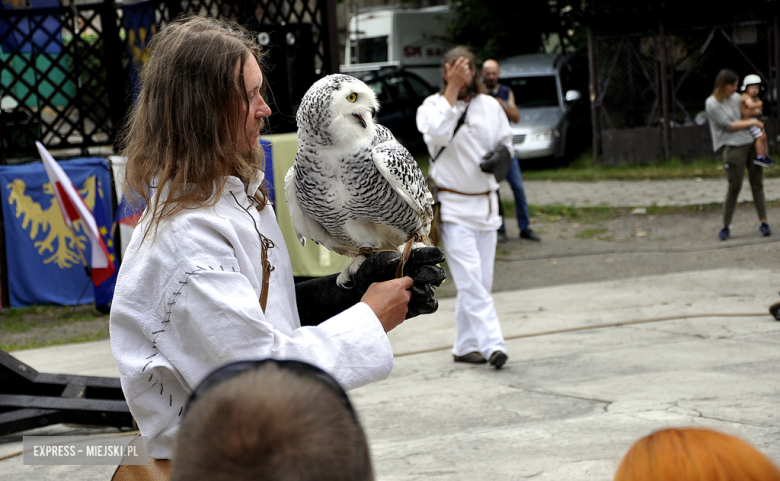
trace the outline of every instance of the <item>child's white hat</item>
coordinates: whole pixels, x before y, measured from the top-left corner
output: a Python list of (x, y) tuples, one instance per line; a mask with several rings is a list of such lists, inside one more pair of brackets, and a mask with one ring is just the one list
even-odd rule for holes
[(761, 84), (761, 79), (758, 75), (754, 74), (749, 74), (744, 78), (743, 83), (741, 90), (741, 91), (745, 91), (746, 87), (750, 85), (757, 84)]

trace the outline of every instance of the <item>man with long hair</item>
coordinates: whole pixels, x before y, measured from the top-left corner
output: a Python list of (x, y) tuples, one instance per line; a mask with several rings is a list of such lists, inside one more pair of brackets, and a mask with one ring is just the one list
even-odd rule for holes
[(498, 370), (507, 360), (505, 344), (491, 294), (498, 228), (502, 225), (498, 212), (498, 183), (494, 175), (482, 171), (480, 164), (486, 156), (503, 144), (511, 156), (513, 152), (512, 136), (507, 117), (496, 99), (483, 93), (483, 88), (477, 79), (475, 55), (467, 48), (460, 45), (446, 52), (443, 59), (441, 92), (428, 97), (418, 109), (416, 121), (431, 156), (430, 175), (438, 187), (438, 198), (441, 203), (441, 237), (447, 255), (450, 271), (458, 291), (455, 315), (457, 333), (453, 353), (455, 362), (483, 363), (488, 362)]
[(337, 287), (333, 276), (295, 284), (288, 253), (263, 183), (263, 159), (258, 137), (270, 110), (264, 99), (263, 56), (250, 33), (233, 23), (194, 16), (175, 21), (152, 39), (151, 52), (142, 75), (141, 90), (124, 137), (127, 166), (126, 191), (137, 192), (148, 205), (130, 243), (117, 282), (110, 322), (112, 349), (118, 365), (124, 394), (153, 459), (168, 460), (189, 392), (214, 368), (234, 360), (256, 358), (294, 359), (311, 363), (329, 372), (346, 390), (388, 377), (393, 365), (393, 355), (386, 333), (412, 314), (409, 304), (413, 280), (408, 277), (373, 284), (376, 279), (393, 279), (381, 269), (395, 271), (395, 265), (379, 266), (369, 260), (356, 272), (356, 286), (351, 292)]

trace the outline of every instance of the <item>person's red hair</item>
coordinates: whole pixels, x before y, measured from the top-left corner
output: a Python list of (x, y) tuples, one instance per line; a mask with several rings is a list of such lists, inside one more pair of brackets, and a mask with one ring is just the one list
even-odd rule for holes
[(667, 429), (656, 432), (641, 439), (634, 444), (622, 460), (615, 477), (616, 481), (780, 481), (780, 471), (768, 458), (746, 442), (736, 437), (705, 429), (686, 428), (688, 429)]

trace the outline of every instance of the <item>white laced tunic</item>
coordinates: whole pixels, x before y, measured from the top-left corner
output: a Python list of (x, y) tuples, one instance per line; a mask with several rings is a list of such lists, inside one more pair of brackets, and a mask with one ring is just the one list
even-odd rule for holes
[(498, 198), (496, 192), (499, 186), (494, 175), (482, 172), (479, 165), (485, 154), (495, 149), (500, 142), (513, 154), (512, 135), (506, 115), (497, 100), (484, 94), (475, 95), (470, 101), (464, 123), (453, 138), (453, 133), (459, 119), (468, 105), (460, 100), (452, 107), (443, 95), (435, 94), (428, 97), (418, 109), (416, 118), (418, 129), (422, 133), (430, 155), (435, 156), (443, 147), (447, 147), (430, 167), (429, 173), (440, 188), (446, 188), (466, 193), (478, 193), (491, 191), (490, 195), (465, 196), (448, 192), (438, 192), (441, 203), (441, 221), (459, 224), (478, 231), (495, 230), (501, 226), (501, 219), (498, 213)]
[[(318, 366), (333, 375), (346, 390), (387, 378), (393, 367), (392, 350), (381, 323), (368, 305), (360, 303), (315, 327), (301, 327), (296, 302), (292, 270), (287, 249), (271, 205), (258, 212), (251, 197), (259, 187), (262, 176), (246, 188), (237, 177), (229, 177), (216, 205), (182, 211), (161, 225), (155, 237), (152, 231), (143, 242), (143, 233), (150, 227), (147, 220), (136, 228), (119, 273), (110, 319), (110, 334), (113, 353), (118, 365), (124, 394), (142, 434), (148, 437), (147, 449), (150, 457), (170, 460), (174, 441), (189, 393), (210, 372), (220, 366), (236, 360), (269, 358), (301, 360)], [(276, 244), (268, 253), (272, 267), (266, 312), (262, 311), (259, 300), (262, 286), (261, 242), (257, 230)]]

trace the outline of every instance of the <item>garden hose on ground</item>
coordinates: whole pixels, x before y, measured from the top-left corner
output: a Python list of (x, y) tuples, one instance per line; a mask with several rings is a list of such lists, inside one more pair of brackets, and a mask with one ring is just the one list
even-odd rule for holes
[[(699, 314), (675, 316), (618, 322), (612, 323), (584, 326), (555, 330), (509, 336), (505, 338), (506, 341), (518, 339), (545, 336), (548, 335), (612, 327), (618, 327), (628, 325), (651, 323), (687, 319), (717, 317), (754, 317), (767, 316), (767, 313), (731, 313), (727, 314), (717, 313), (711, 314)], [(416, 351), (404, 353), (395, 354), (394, 357), (403, 357), (413, 355), (429, 353), (452, 349), (452, 345), (440, 347)]]

